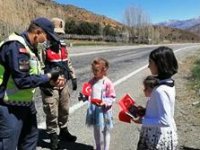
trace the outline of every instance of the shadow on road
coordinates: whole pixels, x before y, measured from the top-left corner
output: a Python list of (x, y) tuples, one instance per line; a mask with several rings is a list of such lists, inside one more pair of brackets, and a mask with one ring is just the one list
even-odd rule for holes
[(183, 146), (179, 149), (182, 150), (200, 150), (200, 149), (188, 147)]
[[(60, 141), (59, 144), (59, 149), (63, 150), (61, 149), (67, 150), (65, 149), (70, 150), (93, 150), (93, 146), (80, 143), (71, 143), (73, 142)], [(40, 129), (39, 131), (39, 135), (38, 146), (42, 148), (46, 148), (49, 149), (50, 147), (50, 143), (49, 143), (50, 141), (48, 135), (45, 131), (45, 130)]]

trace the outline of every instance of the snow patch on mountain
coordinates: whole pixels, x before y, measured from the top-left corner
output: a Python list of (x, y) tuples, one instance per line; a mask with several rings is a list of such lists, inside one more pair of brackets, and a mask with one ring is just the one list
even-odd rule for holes
[(200, 24), (200, 15), (199, 17), (185, 20), (171, 20), (164, 22), (158, 23), (157, 25), (161, 26), (165, 26), (174, 28), (183, 29), (188, 29), (199, 24)]

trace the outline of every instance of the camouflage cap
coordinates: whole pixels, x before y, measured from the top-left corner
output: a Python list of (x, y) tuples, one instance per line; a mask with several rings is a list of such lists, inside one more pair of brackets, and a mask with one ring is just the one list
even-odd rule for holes
[(52, 18), (52, 20), (51, 20), (53, 23), (55, 27), (54, 30), (54, 32), (60, 34), (58, 33), (65, 34), (64, 27), (65, 29), (65, 23), (63, 19), (57, 18)]

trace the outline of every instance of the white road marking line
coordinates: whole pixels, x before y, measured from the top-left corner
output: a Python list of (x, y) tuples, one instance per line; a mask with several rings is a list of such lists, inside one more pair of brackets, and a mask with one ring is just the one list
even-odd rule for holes
[(99, 50), (95, 51), (85, 52), (78, 53), (70, 54), (70, 57), (82, 56), (87, 55), (95, 54), (107, 52), (122, 51), (123, 50), (134, 49), (141, 48), (141, 46), (135, 46), (129, 47), (131, 46), (127, 47), (128, 46), (124, 47), (125, 46), (121, 47), (116, 47), (104, 48), (107, 50)]
[[(113, 83), (115, 87), (116, 86), (120, 84), (133, 76), (139, 72), (147, 68), (148, 64), (145, 65), (140, 68), (136, 70), (121, 78)], [(69, 108), (69, 114), (73, 114), (76, 110), (81, 108), (82, 107), (88, 103), (86, 102), (84, 102), (80, 101), (80, 102), (76, 104)], [(38, 128), (42, 129), (46, 129), (46, 123), (44, 122), (42, 122), (38, 124)], [(176, 53), (182, 50), (190, 48), (199, 47), (199, 45), (197, 46), (191, 46), (178, 49), (174, 51)]]
[[(155, 47), (164, 46), (161, 44), (157, 45), (145, 45), (129, 46), (123, 46), (111, 47), (107, 47), (103, 48), (100, 50), (92, 51), (88, 52), (72, 53), (71, 52), (70, 57), (82, 56), (87, 55), (96, 54), (106, 52), (120, 51), (130, 49), (144, 48), (151, 47)], [(185, 43), (183, 44), (164, 44), (167, 46), (173, 45), (171, 46), (181, 45), (192, 44), (190, 43)], [(198, 43), (192, 43), (195, 44), (200, 44)]]

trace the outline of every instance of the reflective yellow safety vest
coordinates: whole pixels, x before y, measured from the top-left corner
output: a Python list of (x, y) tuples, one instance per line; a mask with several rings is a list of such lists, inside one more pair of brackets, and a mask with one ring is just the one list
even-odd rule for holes
[[(21, 105), (28, 105), (32, 102), (33, 94), (35, 90), (34, 88), (26, 89), (18, 89), (14, 82), (13, 78), (10, 75), (4, 97), (4, 102), (8, 104)], [(40, 64), (38, 59), (28, 46), (25, 41), (24, 38), (14, 33), (13, 33), (5, 40), (0, 43), (0, 48), (3, 47), (1, 46), (7, 42), (13, 41), (17, 41), (23, 45), (27, 51), (27, 53), (30, 57), (29, 62), (30, 67), (29, 72), (31, 74), (39, 74), (41, 71)], [(0, 84), (2, 84), (3, 80), (3, 76), (6, 68), (1, 64), (0, 65)]]

